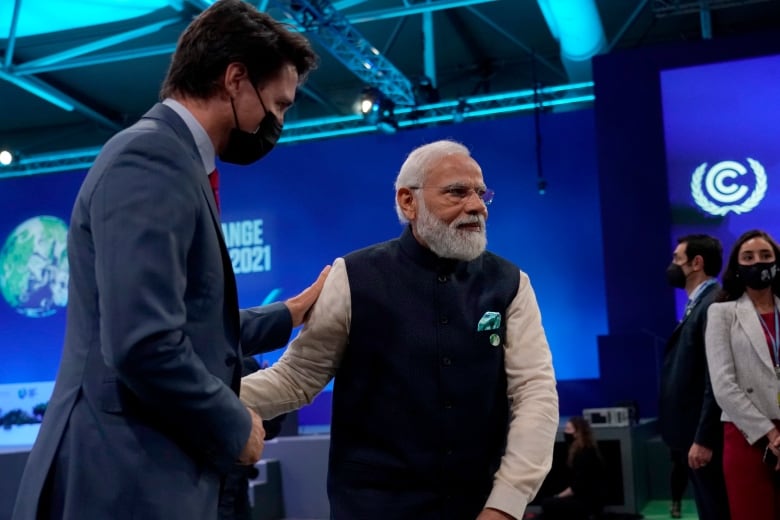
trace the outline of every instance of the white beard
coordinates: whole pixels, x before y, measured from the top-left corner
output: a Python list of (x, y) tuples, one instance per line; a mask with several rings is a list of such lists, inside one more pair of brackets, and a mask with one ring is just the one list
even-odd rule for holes
[[(483, 215), (468, 215), (457, 219), (448, 225), (429, 212), (421, 198), (419, 198), (419, 213), (416, 223), (416, 233), (438, 257), (468, 261), (474, 260), (485, 251), (487, 242), (486, 237), (485, 220)], [(481, 226), (480, 232), (458, 229), (459, 225), (479, 222)]]

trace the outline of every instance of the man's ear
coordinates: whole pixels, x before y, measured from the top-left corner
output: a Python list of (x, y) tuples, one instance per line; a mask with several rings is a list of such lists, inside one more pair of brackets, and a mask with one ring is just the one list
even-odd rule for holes
[(700, 255), (696, 255), (691, 261), (691, 267), (696, 270), (704, 270), (704, 260), (702, 256)]
[(231, 62), (226, 68), (223, 77), (223, 88), (228, 97), (236, 97), (239, 91), (240, 85), (243, 80), (248, 78), (248, 72), (246, 67), (243, 63), (237, 62)]
[(405, 187), (398, 188), (396, 195), (396, 200), (404, 215), (410, 222), (416, 220), (417, 216), (417, 202), (412, 189)]

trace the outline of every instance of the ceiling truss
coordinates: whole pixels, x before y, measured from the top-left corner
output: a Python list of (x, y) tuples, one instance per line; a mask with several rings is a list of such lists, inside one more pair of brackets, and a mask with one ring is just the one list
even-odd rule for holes
[[(565, 76), (559, 68), (537, 56), (513, 35), (473, 7), (497, 0), (433, 0), (412, 4), (406, 2), (394, 8), (345, 14), (339, 11), (368, 3), (362, 0), (261, 0), (255, 2), (261, 10), (278, 7), (312, 38), (316, 39), (366, 84), (377, 89), (396, 104), (391, 118), (394, 128), (408, 128), (478, 119), (497, 115), (570, 104), (587, 105), (593, 101), (593, 83), (565, 84)], [(413, 83), (355, 29), (355, 25), (379, 20), (398, 19), (398, 30), (407, 16), (422, 15), (425, 39), (421, 59), (426, 75), (435, 88), (436, 83), (432, 13), (461, 7), (546, 66), (556, 71), (562, 80), (562, 85), (540, 89), (536, 94), (533, 90), (477, 95), (433, 103), (415, 99)], [(175, 51), (176, 42), (153, 45), (140, 45), (132, 49), (118, 51), (109, 49), (120, 43), (135, 42), (207, 7), (211, 0), (170, 0), (170, 7), (177, 12), (174, 16), (25, 62), (14, 62), (15, 23), (12, 27), (4, 59), (0, 64), (0, 78), (43, 98), (65, 110), (77, 111), (106, 128), (117, 130), (122, 127), (117, 117), (91, 107), (87, 103), (44, 82), (38, 75), (50, 72), (171, 54)], [(359, 113), (311, 120), (294, 121), (287, 124), (281, 142), (296, 142), (379, 131), (377, 125), (367, 123)], [(21, 156), (12, 165), (0, 168), (0, 177), (28, 175), (89, 167), (100, 149), (95, 147)], [(326, 96), (313, 87), (303, 86), (303, 92), (323, 106), (333, 106)], [(15, 17), (23, 0), (15, 0)], [(392, 47), (393, 35), (385, 48)]]
[[(498, 115), (531, 111), (535, 109), (548, 110), (569, 105), (580, 107), (590, 106), (595, 99), (592, 82), (543, 87), (536, 91), (529, 89), (512, 92), (476, 96), (411, 107), (398, 108), (392, 113), (396, 128), (415, 128), (489, 118)], [(294, 143), (343, 136), (380, 132), (377, 124), (369, 124), (360, 114), (292, 122), (285, 125), (280, 143)], [(0, 178), (16, 177), (89, 168), (99, 152), (99, 146), (80, 150), (42, 154), (22, 158), (8, 166), (0, 168)]]

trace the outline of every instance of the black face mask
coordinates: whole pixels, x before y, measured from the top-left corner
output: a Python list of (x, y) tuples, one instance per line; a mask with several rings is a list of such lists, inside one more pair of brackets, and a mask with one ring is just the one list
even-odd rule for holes
[(750, 265), (737, 265), (737, 278), (748, 287), (755, 290), (761, 290), (770, 286), (775, 278), (777, 270), (777, 266), (775, 262), (767, 262), (763, 263), (757, 263)]
[(673, 288), (684, 289), (686, 284), (687, 278), (681, 266), (677, 264), (673, 263), (667, 267), (666, 271), (666, 275), (667, 281)]
[(567, 445), (571, 445), (574, 441), (574, 434), (564, 432), (563, 437), (564, 435), (564, 440)]
[(268, 154), (278, 141), (282, 131), (282, 126), (274, 114), (267, 110), (257, 90), (255, 91), (265, 112), (265, 115), (256, 132), (252, 133), (241, 130), (233, 100), (231, 97), (231, 105), (233, 110), (235, 125), (231, 130), (228, 142), (225, 148), (220, 154), (220, 159), (225, 162), (241, 165), (247, 165), (255, 162)]

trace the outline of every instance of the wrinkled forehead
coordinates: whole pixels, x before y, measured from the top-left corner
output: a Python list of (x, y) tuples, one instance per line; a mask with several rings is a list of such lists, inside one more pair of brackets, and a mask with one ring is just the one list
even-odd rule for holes
[(459, 183), (474, 185), (476, 184), (480, 185), (484, 184), (483, 176), (481, 168), (477, 162), (470, 156), (462, 154), (450, 154), (443, 157), (434, 164), (427, 172), (426, 182), (444, 185)]

